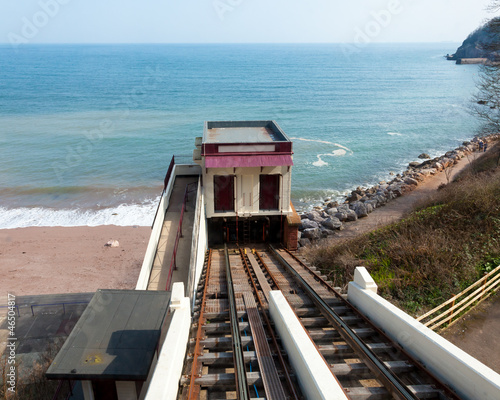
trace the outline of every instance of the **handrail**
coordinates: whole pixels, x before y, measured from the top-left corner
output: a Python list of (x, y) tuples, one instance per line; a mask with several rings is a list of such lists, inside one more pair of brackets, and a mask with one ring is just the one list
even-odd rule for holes
[(184, 213), (186, 208), (186, 204), (188, 199), (188, 195), (192, 190), (190, 192), (189, 187), (194, 184), (198, 185), (198, 182), (193, 182), (186, 185), (184, 196), (183, 203), (181, 210), (180, 219), (178, 227), (172, 256), (167, 280), (166, 288), (167, 292), (170, 288), (172, 283), (172, 279), (173, 271), (177, 270), (176, 261), (176, 257), (178, 248), (179, 240), (183, 237), (182, 232), (182, 228)]
[[(439, 328), (448, 322), (448, 327), (457, 321), (458, 316), (463, 315), (465, 310), (469, 311), (493, 294), (495, 290), (500, 284), (500, 266), (497, 267), (460, 293), (454, 296), (437, 307), (415, 319), (421, 322), (426, 326), (433, 330)], [(442, 310), (445, 306), (452, 304), (449, 308)], [(428, 318), (432, 318), (423, 323), (422, 321)], [(441, 311), (440, 313), (436, 315), (437, 311)]]
[(152, 229), (153, 229), (154, 223), (158, 214), (161, 203), (161, 199), (162, 199), (165, 193), (167, 187), (170, 180), (174, 165), (175, 165), (175, 155), (173, 155), (166, 174), (164, 180), (164, 185), (160, 198), (160, 200), (157, 207), (151, 228)]
[(0, 306), (0, 308), (8, 308), (15, 307), (17, 311), (18, 316), (20, 317), (19, 305), (15, 304), (17, 305), (11, 306)]

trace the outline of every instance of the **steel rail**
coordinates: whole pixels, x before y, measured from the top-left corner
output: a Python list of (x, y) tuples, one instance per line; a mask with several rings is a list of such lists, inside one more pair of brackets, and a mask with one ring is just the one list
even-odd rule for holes
[(328, 290), (336, 296), (345, 306), (349, 308), (383, 338), (391, 343), (391, 344), (399, 353), (405, 357), (418, 368), (424, 371), (432, 379), (449, 398), (459, 400), (460, 398), (454, 391), (439, 378), (425, 367), (421, 362), (416, 359), (398, 344), (388, 337), (386, 333), (376, 326), (362, 313), (353, 305), (342, 296), (339, 292), (296, 256), (288, 250), (283, 248), (283, 250), (307, 271), (320, 283)]
[(305, 280), (275, 249), (272, 245), (268, 245), (272, 253), (284, 268), (288, 270), (303, 289), (322, 312), (325, 317), (334, 325), (338, 332), (348, 344), (356, 350), (363, 360), (378, 379), (383, 383), (386, 388), (396, 399), (405, 400), (414, 400), (419, 398), (412, 393), (400, 379), (388, 369), (384, 363), (373, 353), (364, 342), (342, 319), (314, 290)]
[(195, 385), (195, 379), (198, 374), (197, 372), (198, 362), (198, 357), (203, 354), (200, 349), (200, 343), (202, 336), (202, 331), (205, 320), (204, 314), (206, 301), (208, 282), (210, 271), (211, 262), (212, 254), (212, 249), (209, 249), (207, 265), (205, 277), (205, 282), (200, 310), (200, 314), (198, 319), (198, 323), (196, 341), (193, 357), (193, 362), (190, 377), (190, 384), (187, 399), (192, 400), (198, 398), (200, 389), (200, 385)]
[(243, 348), (241, 341), (236, 305), (236, 301), (227, 247), (227, 245), (224, 246), (227, 288), (230, 316), (230, 321), (233, 350), (233, 355), (235, 367), (236, 392), (238, 400), (250, 400), (250, 396), (247, 379), (244, 359)]
[(242, 249), (239, 249), (242, 261), (248, 275), (255, 294), (262, 311), (263, 316), (265, 321), (268, 333), (270, 336), (276, 351), (277, 357), (278, 355), (279, 362), (283, 369), (286, 381), (291, 395), (294, 400), (299, 400), (299, 397), (295, 390), (295, 387), (292, 381), (291, 377), (290, 372), (286, 364), (277, 341), (276, 336), (271, 328), (271, 322), (265, 310), (265, 306), (261, 298), (258, 293), (258, 289), (252, 276), (250, 267), (247, 262)]

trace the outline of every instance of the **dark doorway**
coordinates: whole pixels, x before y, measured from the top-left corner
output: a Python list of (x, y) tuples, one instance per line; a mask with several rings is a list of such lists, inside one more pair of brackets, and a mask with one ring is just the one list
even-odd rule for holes
[(279, 210), (279, 189), (280, 175), (260, 175), (260, 185), (259, 208), (261, 210)]
[(223, 176), (214, 176), (214, 211), (219, 212), (228, 212), (226, 211), (234, 212), (234, 175), (225, 175)]
[(118, 398), (115, 381), (113, 380), (92, 380), (92, 386), (94, 394), (95, 399), (118, 400)]

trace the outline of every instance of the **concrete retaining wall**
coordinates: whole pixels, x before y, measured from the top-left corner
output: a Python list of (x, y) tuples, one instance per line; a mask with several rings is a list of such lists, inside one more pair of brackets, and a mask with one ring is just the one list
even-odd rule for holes
[(281, 291), (270, 291), (269, 310), (277, 331), (285, 348), (289, 359), (293, 367), (303, 393), (307, 399), (347, 400), (348, 398), (326, 362), (322, 357), (283, 295)]
[(190, 299), (184, 296), (184, 287), (183, 283), (178, 282), (173, 284), (172, 291), (170, 311), (173, 314), (168, 329), (167, 335), (162, 345), (157, 363), (145, 399), (148, 400), (176, 400), (179, 387), (179, 382), (181, 377), (188, 340), (191, 321), (191, 316)]
[(188, 279), (186, 296), (190, 297), (194, 302), (195, 294), (204, 263), (205, 255), (208, 247), (204, 203), (204, 197), (202, 192), (201, 179), (198, 184), (198, 188), (192, 240)]
[(377, 294), (377, 286), (367, 271), (364, 267), (358, 267), (355, 272), (354, 281), (349, 283), (348, 296), (349, 301), (368, 317), (392, 339), (397, 342), (410, 354), (418, 360), (443, 381), (450, 385), (462, 398), (473, 400), (487, 400), (500, 399), (500, 375), (454, 345), (378, 295)]

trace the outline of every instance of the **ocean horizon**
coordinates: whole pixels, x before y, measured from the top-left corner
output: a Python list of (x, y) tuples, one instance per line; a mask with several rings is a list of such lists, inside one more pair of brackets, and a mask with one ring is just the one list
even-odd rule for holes
[(454, 52), (458, 44), (442, 43), (376, 44), (348, 51), (344, 44), (236, 44), (26, 45), (15, 49), (8, 45), (0, 45), (0, 228), (43, 226), (151, 225), (162, 189), (163, 180), (172, 155), (191, 156), (196, 136), (202, 136), (204, 120), (275, 120), (293, 142), (292, 200), (298, 209), (312, 207), (327, 198), (340, 199), (353, 188), (373, 185), (403, 170), (422, 153), (438, 156), (472, 138), (479, 124), (468, 111), (478, 71), (478, 65), (459, 65), (445, 60), (444, 55)]

